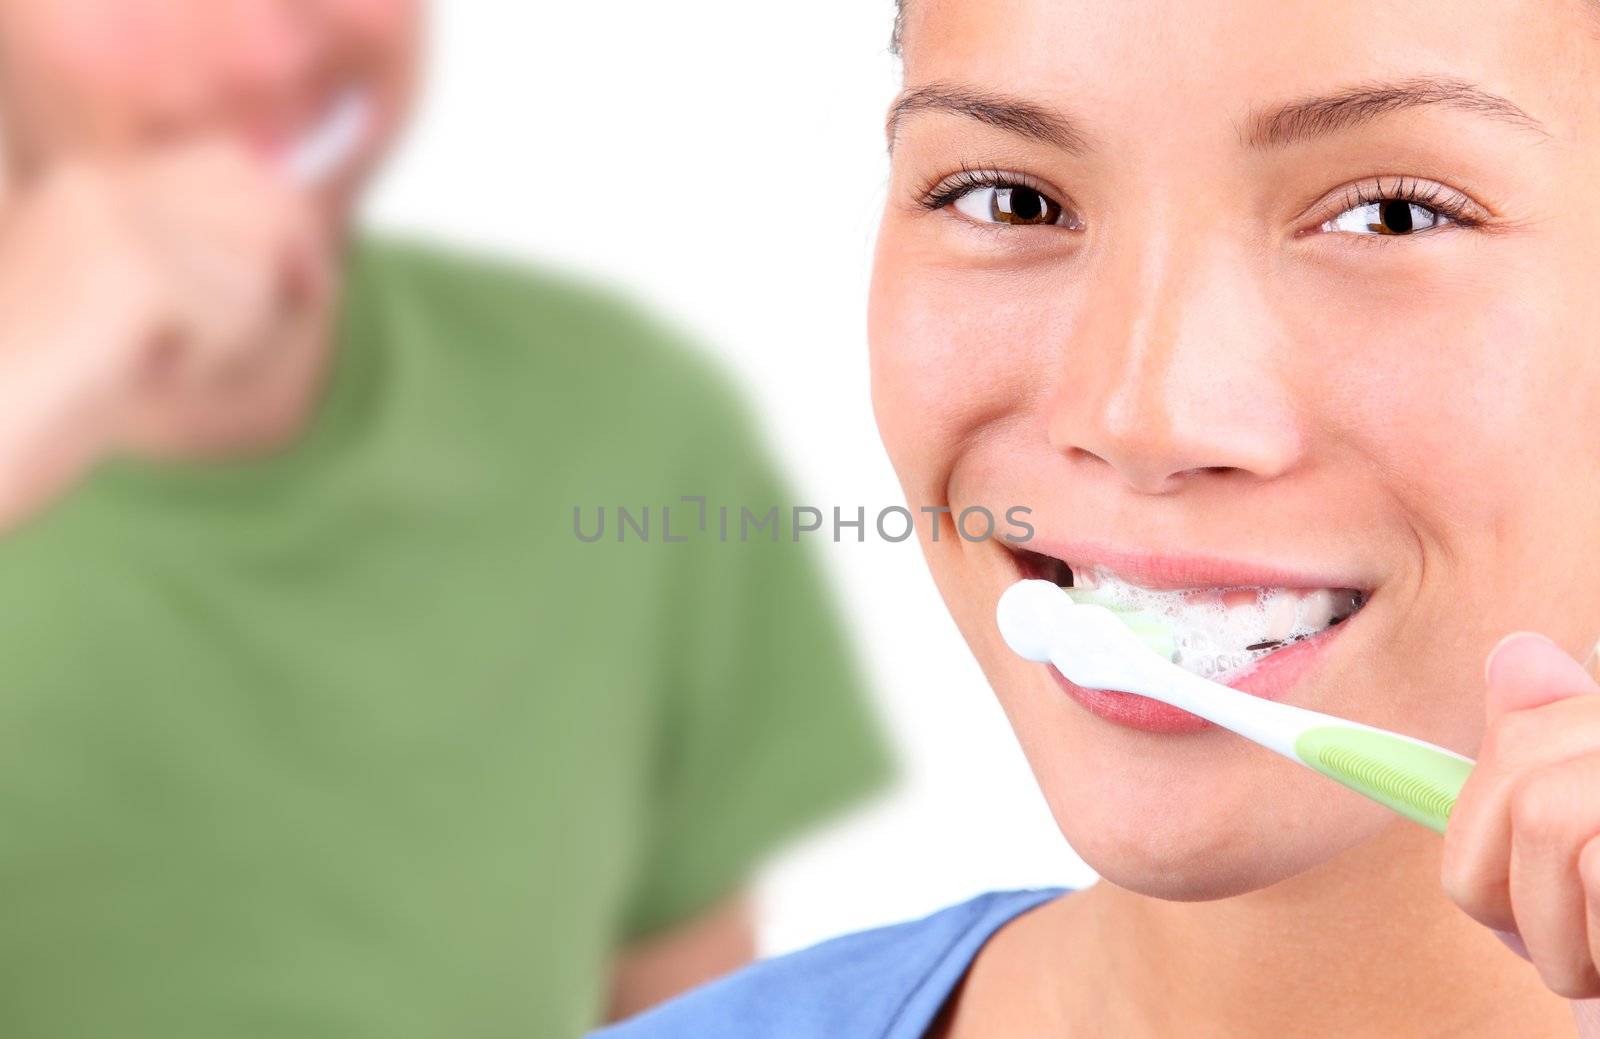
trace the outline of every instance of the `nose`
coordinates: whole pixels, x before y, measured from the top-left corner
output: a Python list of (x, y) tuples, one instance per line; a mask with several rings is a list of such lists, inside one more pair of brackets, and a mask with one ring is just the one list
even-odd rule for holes
[(1268, 479), (1289, 471), (1299, 458), (1302, 442), (1283, 331), (1272, 318), (1266, 289), (1246, 257), (1197, 233), (1147, 236), (1136, 247), (1120, 252), (1110, 248), (1100, 275), (1087, 284), (1081, 311), (1059, 354), (1058, 378), (1046, 405), (1050, 445), (1076, 463), (1107, 468), (1133, 491), (1154, 495), (1171, 494), (1198, 480), (1223, 474)]

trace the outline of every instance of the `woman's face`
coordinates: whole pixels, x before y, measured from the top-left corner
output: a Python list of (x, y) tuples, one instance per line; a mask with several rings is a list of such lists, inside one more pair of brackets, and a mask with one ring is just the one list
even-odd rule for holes
[(994, 630), (996, 598), (1020, 576), (1102, 565), (1137, 585), (1202, 589), (1273, 587), (1296, 599), (1317, 588), (1360, 591), (1367, 603), (1346, 621), (1266, 657), (1242, 688), (1472, 752), (1481, 734), (1484, 656), (1511, 629), (1539, 629), (1581, 658), (1600, 634), (1600, 36), (1600, 12), (1581, 0), (1238, 0), (1225, 4), (1160, 0), (910, 0), (904, 35), (906, 88), (892, 116), (893, 169), (870, 305), (874, 401), (882, 434), (909, 499), (917, 506), (1032, 508), (1029, 544), (920, 533), (939, 588), (999, 695), (1064, 834), (1089, 863), (1118, 885), (1170, 898), (1214, 898), (1277, 882), (1393, 825), (1411, 825), (1242, 739), (1134, 697), (1070, 690), (1044, 667), (1013, 657)]
[(360, 91), (370, 114), (358, 153), (325, 192), (329, 217), (341, 218), (357, 184), (380, 155), (399, 124), (412, 85), (419, 14), (417, 0), (0, 0), (0, 156), (23, 178), (65, 154), (115, 155), (175, 139), (213, 134), (232, 135), (262, 152), (281, 151), (321, 122), (343, 92)]

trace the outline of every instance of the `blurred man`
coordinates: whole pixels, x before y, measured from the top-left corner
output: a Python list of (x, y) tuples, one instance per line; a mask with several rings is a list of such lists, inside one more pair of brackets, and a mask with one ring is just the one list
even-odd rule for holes
[(346, 234), (352, 202), (401, 121), (413, 81), (419, 14), (410, 0), (0, 0), (0, 639), (0, 1036), (436, 1037), (572, 1035), (738, 964), (752, 947), (740, 891), (756, 858), (777, 840), (867, 788), (883, 763), (815, 573), (787, 539), (662, 541), (608, 536), (589, 544), (574, 535), (573, 512), (679, 502), (685, 494), (764, 511), (786, 499), (725, 387), (668, 333), (602, 293), (489, 264)]

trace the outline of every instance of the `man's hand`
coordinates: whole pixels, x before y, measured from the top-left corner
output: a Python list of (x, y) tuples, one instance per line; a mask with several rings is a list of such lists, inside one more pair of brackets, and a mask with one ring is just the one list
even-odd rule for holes
[(8, 197), (0, 218), (0, 529), (47, 501), (104, 450), (131, 406), (154, 384), (175, 380), (201, 387), (209, 380), (240, 378), (276, 340), (275, 327), (326, 307), (329, 282), (327, 246), (309, 205), (283, 179), (231, 141), (181, 144), (131, 159), (79, 162), (50, 170)]
[[(1600, 998), (1600, 694), (1600, 683), (1556, 644), (1537, 634), (1519, 633), (1500, 642), (1486, 662), (1488, 726), (1476, 766), (1454, 809), (1445, 838), (1443, 880), (1448, 895), (1473, 918), (1500, 933), (1507, 944), (1534, 964), (1548, 988), (1574, 1001)], [(1593, 1006), (1574, 1005), (1586, 1030), (1593, 1027)]]

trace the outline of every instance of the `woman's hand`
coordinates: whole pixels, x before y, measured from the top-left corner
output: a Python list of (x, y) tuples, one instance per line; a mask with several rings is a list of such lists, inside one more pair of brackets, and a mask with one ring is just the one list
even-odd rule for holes
[[(1555, 643), (1537, 634), (1519, 633), (1502, 640), (1486, 663), (1488, 725), (1476, 766), (1453, 811), (1444, 842), (1443, 882), (1448, 895), (1474, 919), (1497, 931), (1510, 947), (1532, 962), (1549, 988), (1570, 1000), (1600, 999), (1600, 694), (1600, 683)], [(1600, 1024), (1585, 1020), (1599, 1005), (1577, 1007), (1586, 1030)]]

